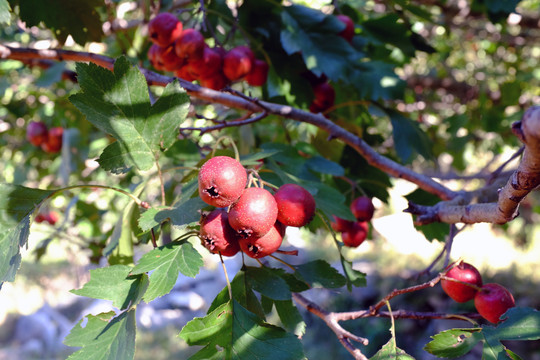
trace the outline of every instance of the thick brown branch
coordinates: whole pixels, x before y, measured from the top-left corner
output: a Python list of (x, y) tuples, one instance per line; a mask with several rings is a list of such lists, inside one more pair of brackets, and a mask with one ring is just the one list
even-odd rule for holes
[(516, 135), (524, 144), (523, 156), (519, 165), (502, 188), (498, 190), (498, 202), (472, 204), (459, 196), (450, 201), (444, 201), (432, 206), (423, 206), (411, 203), (405, 211), (418, 215), (415, 222), (420, 225), (438, 221), (448, 223), (464, 223), (468, 224), (484, 222), (503, 224), (513, 220), (518, 214), (518, 208), (521, 201), (534, 189), (540, 185), (540, 105), (527, 109), (521, 121), (517, 122), (513, 125), (513, 130)]
[[(255, 113), (266, 111), (271, 114), (298, 121), (312, 124), (329, 133), (332, 138), (338, 138), (352, 147), (364, 157), (370, 165), (376, 167), (392, 176), (407, 180), (444, 200), (455, 198), (456, 193), (429, 177), (418, 173), (379, 154), (360, 138), (337, 125), (320, 114), (314, 114), (287, 106), (261, 101), (251, 101), (244, 97), (204, 88), (182, 79), (177, 79), (189, 95), (209, 102), (218, 103), (229, 107), (246, 110)], [(0, 44), (0, 58), (21, 60), (36, 59), (63, 60), (92, 62), (110, 69), (114, 67), (114, 60), (106, 56), (83, 52), (77, 52), (65, 50), (41, 50), (26, 48), (16, 48)], [(142, 72), (150, 85), (164, 86), (175, 79), (141, 68)]]

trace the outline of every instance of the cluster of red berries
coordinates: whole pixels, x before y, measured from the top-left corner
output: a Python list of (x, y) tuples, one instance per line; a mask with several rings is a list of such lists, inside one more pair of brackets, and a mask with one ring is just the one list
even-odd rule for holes
[(371, 199), (366, 196), (360, 196), (353, 200), (350, 206), (351, 211), (357, 220), (358, 221), (350, 221), (334, 216), (334, 220), (331, 224), (334, 231), (342, 233), (342, 240), (345, 246), (352, 247), (358, 247), (367, 237), (369, 229), (369, 221), (372, 219), (375, 209)]
[(48, 129), (44, 123), (40, 122), (33, 121), (28, 124), (26, 131), (26, 137), (28, 141), (32, 144), (36, 146), (40, 146), (45, 152), (50, 153), (56, 153), (60, 151), (62, 146), (63, 128), (61, 127), (55, 127)]
[(456, 264), (452, 264), (446, 272), (444, 277), (441, 281), (441, 285), (444, 292), (456, 302), (463, 303), (474, 299), (474, 304), (476, 309), (481, 316), (492, 323), (499, 323), (501, 315), (511, 308), (515, 306), (515, 301), (512, 295), (506, 288), (499, 284), (495, 283), (491, 283), (483, 284), (481, 274), (472, 264), (461, 261)]
[(256, 59), (252, 50), (246, 46), (238, 46), (228, 51), (221, 47), (208, 47), (203, 36), (198, 30), (190, 28), (183, 29), (183, 24), (172, 13), (160, 13), (149, 22), (148, 29), (150, 38), (153, 43), (148, 52), (148, 57), (153, 67), (159, 71), (171, 71), (178, 77), (188, 81), (198, 80), (201, 86), (207, 87), (216, 90), (220, 90), (233, 82), (244, 80), (251, 86), (262, 86), (266, 82), (269, 68), (268, 64), (264, 60)]
[(54, 211), (50, 211), (46, 212), (41, 212), (37, 214), (34, 220), (37, 223), (47, 222), (51, 225), (55, 225), (56, 223), (59, 219), (59, 214)]
[(199, 195), (204, 202), (215, 207), (209, 214), (203, 214), (200, 221), (200, 235), (201, 242), (211, 253), (219, 253), (225, 256), (232, 256), (241, 251), (253, 258), (260, 258), (274, 253), (281, 245), (287, 226), (300, 227), (309, 223), (315, 214), (316, 204), (312, 195), (302, 187), (296, 184), (286, 184), (282, 186), (273, 194), (269, 191), (260, 187), (246, 187), (248, 181), (246, 169), (235, 159), (225, 156), (216, 156), (204, 163), (199, 172), (198, 177)]
[[(332, 107), (335, 103), (335, 91), (332, 85), (329, 82), (324, 74), (320, 77), (310, 77), (310, 81), (314, 94), (314, 98), (309, 107), (310, 112), (315, 113), (323, 113)], [(338, 20), (339, 20), (345, 24), (345, 29), (341, 31), (338, 35), (351, 43), (354, 36), (354, 22), (350, 17), (341, 14), (336, 16)]]

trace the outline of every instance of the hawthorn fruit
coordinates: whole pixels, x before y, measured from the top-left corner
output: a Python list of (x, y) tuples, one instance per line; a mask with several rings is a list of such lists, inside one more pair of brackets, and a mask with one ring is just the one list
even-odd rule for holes
[(349, 17), (341, 14), (336, 16), (339, 20), (345, 24), (345, 29), (341, 31), (338, 35), (342, 37), (350, 43), (351, 43), (355, 33), (354, 24), (353, 20)]
[(239, 46), (234, 48), (227, 52), (223, 59), (223, 72), (226, 77), (231, 81), (237, 81), (251, 72), (255, 58), (253, 52), (248, 48), (244, 46)]
[(175, 43), (175, 50), (177, 55), (181, 58), (191, 60), (189, 61), (200, 59), (203, 57), (205, 47), (205, 43), (203, 35), (196, 29), (185, 29)]
[(264, 60), (256, 59), (253, 64), (251, 71), (245, 76), (245, 79), (248, 84), (252, 86), (261, 86), (265, 84), (268, 76), (269, 66)]
[[(477, 293), (476, 287), (482, 287), (482, 277), (478, 270), (471, 264), (462, 261), (450, 268), (446, 273), (446, 277), (460, 281), (464, 283), (457, 282), (452, 280), (442, 279), (441, 281), (441, 285), (444, 292), (455, 301), (459, 303), (463, 303), (473, 299)], [(473, 284), (475, 287), (470, 286), (462, 283)]]
[(217, 156), (212, 158), (202, 165), (198, 175), (198, 179), (199, 195), (203, 201), (210, 205), (217, 207), (226, 207), (231, 205), (242, 195), (247, 183), (247, 174), (245, 168), (236, 160), (230, 157), (224, 156)]
[(283, 184), (274, 195), (278, 209), (277, 219), (283, 224), (287, 226), (301, 227), (307, 224), (312, 220), (315, 213), (316, 205), (314, 198), (308, 191), (299, 185), (295, 184)]
[(48, 135), (48, 128), (44, 123), (36, 121), (31, 121), (28, 125), (26, 131), (26, 137), (29, 142), (35, 146), (39, 146), (45, 142), (46, 142)]
[(282, 243), (285, 232), (286, 226), (277, 221), (266, 234), (260, 237), (239, 238), (239, 244), (241, 249), (244, 253), (253, 258), (261, 258), (271, 254), (278, 250)]
[(48, 153), (57, 153), (61, 150), (62, 146), (63, 132), (63, 127), (54, 127), (48, 130), (48, 135), (46, 141), (41, 144), (41, 148)]
[(158, 45), (162, 47), (166, 47), (173, 43), (181, 34), (183, 29), (183, 25), (173, 14), (169, 13), (160, 13), (151, 20), (148, 25), (148, 30), (150, 38), (153, 43)]
[(369, 221), (372, 219), (375, 209), (373, 204), (371, 198), (364, 196), (360, 196), (353, 200), (353, 201), (350, 205), (350, 209), (353, 214), (358, 221)]
[(233, 256), (240, 251), (237, 235), (234, 229), (230, 225), (228, 221), (228, 215), (226, 209), (215, 209), (207, 215), (202, 215), (200, 222), (200, 234), (201, 244), (211, 252), (216, 254), (219, 253), (224, 256)]
[(474, 298), (474, 302), (476, 309), (481, 316), (490, 322), (495, 324), (500, 322), (500, 317), (509, 309), (515, 306), (515, 301), (511, 293), (506, 288), (499, 284), (495, 283), (487, 283), (482, 286), (481, 290), (477, 292)]
[(342, 233), (342, 240), (345, 246), (350, 247), (357, 247), (364, 242), (367, 237), (369, 226), (368, 222), (353, 222), (352, 225), (343, 232)]
[(274, 225), (277, 219), (278, 211), (277, 203), (273, 196), (267, 189), (253, 187), (245, 189), (239, 199), (230, 207), (229, 214), (229, 223), (239, 234), (243, 238), (251, 237), (258, 238), (266, 234)]

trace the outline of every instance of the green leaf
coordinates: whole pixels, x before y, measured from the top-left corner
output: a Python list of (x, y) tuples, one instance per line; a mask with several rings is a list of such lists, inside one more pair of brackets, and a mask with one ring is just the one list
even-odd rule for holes
[(344, 195), (336, 189), (326, 184), (310, 182), (305, 184), (309, 191), (309, 187), (316, 189), (314, 196), (318, 209), (324, 213), (329, 219), (332, 219), (332, 215), (335, 215), (346, 220), (355, 221), (354, 215), (352, 213), (349, 206), (345, 204), (346, 199)]
[(149, 231), (149, 230), (165, 221), (170, 221), (173, 226), (179, 229), (183, 229), (189, 224), (200, 220), (200, 215), (199, 210), (207, 205), (198, 197), (187, 199), (182, 199), (171, 207), (162, 207), (149, 209), (142, 214), (139, 220), (139, 225), (143, 231)]
[(301, 265), (295, 266), (296, 270), (294, 274), (297, 278), (306, 282), (312, 286), (310, 287), (337, 288), (341, 287), (346, 284), (346, 280), (343, 275), (339, 274), (337, 270), (324, 260), (315, 260)]
[(374, 356), (369, 359), (372, 360), (416, 360), (411, 356), (406, 353), (406, 352), (399, 348), (395, 344), (395, 339), (391, 338), (389, 342), (384, 345)]
[(316, 156), (311, 158), (306, 161), (306, 165), (312, 170), (320, 173), (327, 174), (335, 176), (344, 176), (344, 170), (342, 166), (336, 163), (321, 156)]
[(168, 84), (159, 98), (152, 107), (149, 96), (147, 84), (145, 78), (138, 69), (132, 66), (125, 57), (121, 57), (116, 60), (113, 73), (94, 64), (77, 63), (78, 81), (83, 91), (71, 96), (70, 100), (86, 117), (93, 124), (101, 130), (113, 136), (117, 141), (106, 148), (101, 155), (98, 161), (103, 168), (114, 173), (123, 173), (133, 166), (143, 171), (152, 168), (162, 150), (166, 150), (175, 142), (178, 131), (178, 127), (187, 116), (189, 101), (188, 97), (177, 81)]
[[(231, 283), (232, 294), (234, 299), (241, 305), (248, 310), (259, 316), (260, 318), (265, 319), (265, 313), (258, 298), (248, 283), (244, 269), (240, 269), (235, 276)], [(229, 291), (226, 285), (224, 288), (216, 297), (209, 308), (208, 313), (211, 312), (221, 305), (228, 302), (230, 299)]]
[(11, 9), (7, 0), (0, 0), (0, 24), (4, 24), (9, 25), (11, 24), (11, 15), (10, 13)]
[(40, 25), (41, 21), (47, 27), (48, 27), (61, 43), (64, 43), (69, 34), (73, 37), (74, 41), (81, 45), (91, 41), (100, 42), (102, 35), (102, 23), (97, 8), (104, 5), (103, 0), (80, 0), (74, 1), (52, 0), (19, 0), (19, 8), (21, 20), (26, 23), (28, 27)]
[(220, 306), (203, 318), (196, 318), (186, 324), (179, 334), (189, 345), (201, 345), (206, 347), (189, 359), (206, 359), (261, 360), (265, 359), (294, 360), (303, 359), (304, 355), (300, 341), (294, 334), (289, 333), (278, 327), (267, 323), (241, 306), (237, 301), (233, 300)]
[(273, 269), (265, 267), (246, 267), (245, 272), (246, 280), (249, 287), (267, 297), (273, 300), (281, 300), (283, 301), (291, 299), (291, 293), (288, 285), (286, 281), (282, 279), (278, 273), (283, 271), (279, 269)]
[(424, 348), (424, 350), (438, 357), (453, 358), (462, 356), (469, 352), (481, 339), (479, 332), (482, 330), (478, 328), (465, 328), (461, 329), (457, 328), (444, 331), (433, 336), (431, 341)]
[[(128, 360), (134, 358), (135, 348), (136, 324), (135, 309), (122, 313), (115, 317), (115, 312), (102, 313), (95, 316), (89, 315), (78, 323), (65, 338), (64, 344), (75, 347), (83, 347), (67, 358), (70, 360), (86, 360), (90, 359), (109, 360), (115, 360), (119, 359)], [(88, 322), (83, 326), (85, 320)]]
[(77, 295), (84, 296), (97, 299), (112, 300), (114, 306), (120, 309), (125, 309), (139, 303), (148, 286), (148, 278), (146, 274), (134, 275), (130, 274), (131, 268), (124, 265), (114, 265), (107, 267), (90, 270), (91, 279), (81, 289), (71, 290), (70, 292)]
[(260, 162), (257, 160), (261, 160), (272, 156), (280, 152), (280, 150), (264, 149), (261, 151), (256, 153), (245, 155), (240, 157), (240, 161), (243, 166), (249, 166), (260, 165)]
[(412, 162), (417, 154), (422, 156), (426, 159), (432, 159), (430, 142), (427, 136), (420, 128), (417, 123), (395, 111), (387, 111), (390, 117), (393, 129), (394, 144), (396, 152), (402, 162), (407, 163)]
[[(436, 240), (441, 241), (445, 241), (446, 237), (449, 233), (450, 229), (449, 225), (444, 223), (440, 223), (435, 223), (425, 225), (419, 226), (416, 228), (423, 233), (427, 240), (431, 241)], [(426, 205), (434, 205), (440, 201), (438, 197), (421, 189), (417, 189), (412, 192), (404, 196), (407, 200), (417, 204)]]
[(305, 334), (306, 324), (303, 319), (298, 309), (291, 300), (281, 301), (276, 300), (274, 303), (277, 312), (283, 325), (287, 331), (293, 332), (296, 336), (300, 337)]
[(361, 25), (368, 34), (382, 43), (387, 44), (392, 44), (401, 50), (406, 56), (411, 57), (415, 56), (415, 49), (410, 40), (410, 31), (402, 21), (401, 17), (396, 13), (391, 13), (377, 18), (364, 21)]
[(185, 241), (181, 243), (171, 243), (152, 250), (144, 255), (132, 271), (132, 274), (140, 274), (154, 270), (149, 278), (150, 283), (143, 299), (147, 303), (158, 297), (162, 296), (170, 292), (174, 286), (178, 278), (179, 272), (190, 277), (195, 277), (198, 273), (200, 268), (203, 264), (202, 257), (196, 249), (195, 250), (189, 242)]
[(352, 268), (352, 262), (348, 261), (341, 255), (343, 268), (345, 275), (347, 283), (347, 287), (349, 291), (352, 290), (352, 286), (363, 287), (367, 285), (366, 274)]
[(30, 218), (32, 214), (41, 203), (49, 196), (55, 192), (29, 188), (17, 185), (5, 184), (0, 184), (0, 229), (2, 229), (0, 236), (0, 289), (4, 281), (14, 281), (16, 273), (20, 266), (21, 261), (20, 248), (26, 244), (29, 236)]
[(358, 60), (359, 55), (346, 40), (337, 35), (344, 28), (344, 24), (334, 16), (325, 14), (318, 10), (299, 5), (283, 6), (282, 17), (283, 26), (280, 34), (282, 46), (289, 55), (300, 52), (308, 69), (319, 76), (324, 73), (332, 80), (347, 79), (347, 75), (351, 70), (351, 65)]

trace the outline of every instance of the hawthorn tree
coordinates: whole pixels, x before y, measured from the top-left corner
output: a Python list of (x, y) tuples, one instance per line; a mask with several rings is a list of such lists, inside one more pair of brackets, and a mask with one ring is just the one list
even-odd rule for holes
[[(539, 315), (533, 308), (515, 307), (510, 291), (450, 274), (464, 265), (451, 259), (452, 239), (465, 227), (482, 221), (502, 226), (518, 217), (524, 221), (522, 237), (528, 236), (537, 202), (531, 192), (540, 184), (540, 109), (538, 105), (538, 1), (339, 1), (295, 3), (274, 1), (161, 1), (142, 2), (86, 0), (70, 2), (0, 0), (0, 73), (3, 182), (0, 186), (0, 283), (15, 280), (33, 222), (49, 222), (59, 240), (71, 235), (67, 229), (80, 227), (81, 250), (94, 262), (106, 265), (90, 271), (91, 280), (73, 294), (112, 301), (111, 312), (86, 316), (66, 337), (65, 344), (79, 348), (69, 359), (129, 359), (134, 358), (137, 305), (168, 294), (181, 274), (195, 277), (203, 265), (202, 256), (240, 256), (244, 264), (212, 302), (206, 316), (189, 321), (178, 334), (187, 344), (203, 346), (191, 359), (305, 359), (301, 338), (306, 329), (299, 308), (318, 316), (336, 334), (336, 340), (356, 359), (368, 359), (364, 349), (370, 334), (353, 334), (341, 325), (350, 320), (377, 317), (391, 318), (391, 338), (370, 359), (413, 358), (399, 348), (393, 322), (402, 319), (461, 319), (464, 325), (435, 334), (424, 350), (438, 357), (460, 358), (481, 342), (483, 359), (520, 359), (500, 341), (540, 339)], [(416, 227), (430, 240), (441, 242), (441, 253), (415, 282), (396, 289), (364, 309), (331, 312), (302, 294), (311, 288), (351, 289), (366, 285), (366, 275), (355, 269), (345, 250), (377, 235), (368, 228), (373, 209), (351, 204), (358, 197), (387, 203), (393, 178), (404, 179), (418, 188), (407, 196)], [(338, 269), (323, 260), (295, 261), (296, 250), (287, 244), (264, 258), (254, 243), (227, 253), (207, 234), (230, 224), (249, 238), (245, 221), (229, 219), (245, 186), (275, 192), (283, 183), (301, 185), (303, 204), (315, 200), (315, 215), (308, 225), (303, 219), (294, 225), (333, 237)], [(391, 308), (392, 299), (436, 286), (442, 280), (468, 294), (463, 301), (474, 300), (481, 315)], [(246, 177), (228, 203), (211, 202), (225, 191), (216, 184), (201, 188), (200, 168), (210, 159), (220, 156), (237, 159)], [(63, 209), (51, 209), (50, 200), (58, 195), (76, 199)], [(98, 192), (109, 206), (103, 212), (87, 195)], [(215, 230), (202, 229), (207, 220), (228, 218)], [(37, 259), (46, 252), (53, 236), (38, 246)], [(149, 244), (154, 248), (135, 259), (134, 252)], [(280, 242), (283, 232), (274, 229)], [(220, 164), (212, 172), (225, 171)], [(213, 254), (198, 246), (202, 242)]]

